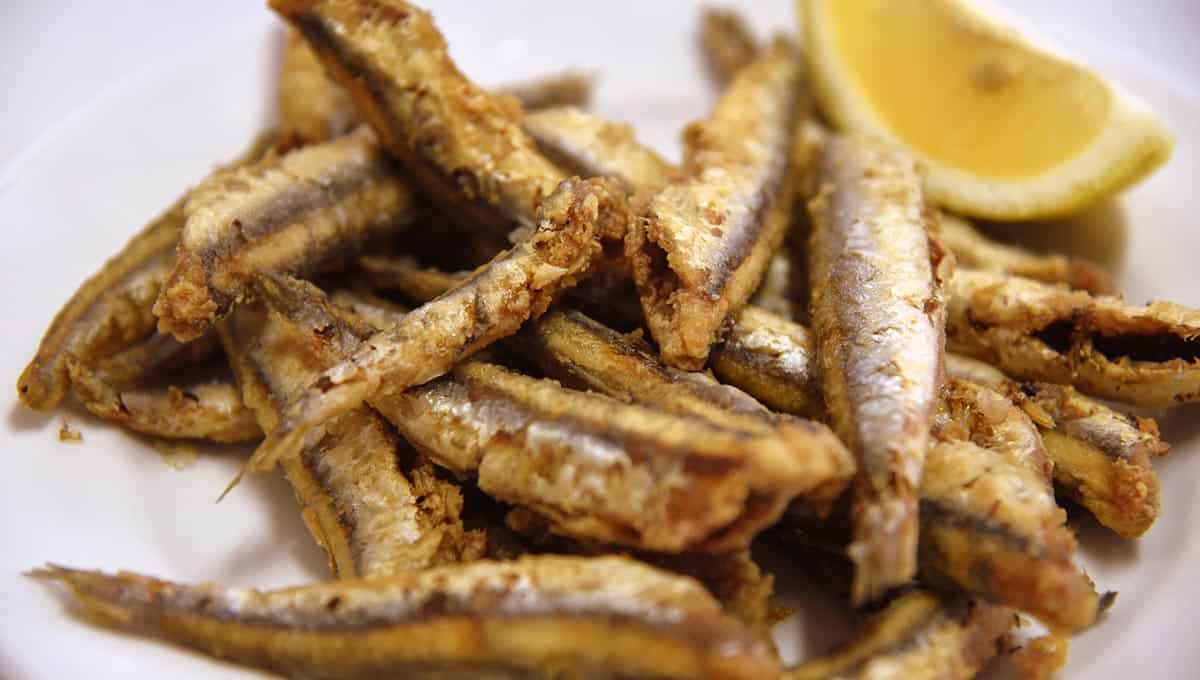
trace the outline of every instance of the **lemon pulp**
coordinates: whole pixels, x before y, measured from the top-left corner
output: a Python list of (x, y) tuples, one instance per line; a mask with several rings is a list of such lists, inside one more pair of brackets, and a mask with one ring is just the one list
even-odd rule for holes
[(1111, 93), (1104, 83), (1080, 67), (1034, 50), (959, 8), (953, 0), (927, 0), (923, 2), (897, 2), (893, 0), (838, 0), (824, 3), (831, 39), (844, 60), (855, 88), (891, 131), (920, 153), (950, 167), (966, 170), (977, 176), (1005, 179), (1036, 175), (1070, 158), (1093, 142), (1105, 127), (1111, 109)]

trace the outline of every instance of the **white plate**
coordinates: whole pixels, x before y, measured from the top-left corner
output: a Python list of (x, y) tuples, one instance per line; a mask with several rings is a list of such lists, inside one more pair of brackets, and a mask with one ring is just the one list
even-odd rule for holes
[[(276, 587), (324, 578), (324, 561), (302, 527), (285, 484), (272, 476), (252, 479), (219, 506), (212, 501), (240, 464), (242, 449), (215, 450), (182, 473), (169, 467), (143, 442), (73, 409), (47, 417), (22, 410), (10, 390), (2, 408), (4, 472), (0, 487), (0, 678), (254, 677), (258, 675), (177, 648), (84, 626), (67, 616), (49, 591), (19, 573), (48, 561), (89, 568), (130, 569), (184, 581), (213, 580), (239, 586)], [(166, 65), (118, 88), (69, 118), (17, 159), (0, 180), (0, 221), (9, 237), (0, 254), (0, 286), (7, 332), (0, 339), (0, 384), (13, 385), (55, 310), (70, 293), (136, 230), (217, 162), (231, 157), (270, 121), (278, 28), (267, 13), (183, 63)], [(643, 138), (675, 156), (677, 131), (685, 121), (703, 114), (712, 100), (693, 45), (694, 3), (631, 1), (588, 5), (589, 17), (581, 20), (582, 7), (530, 2), (448, 3), (436, 13), (460, 64), (480, 82), (491, 84), (570, 66), (594, 69), (603, 76), (595, 109), (605, 115), (634, 122)], [(1101, 588), (1121, 591), (1116, 606), (1103, 624), (1073, 642), (1068, 678), (1200, 677), (1200, 647), (1190, 643), (1188, 616), (1200, 610), (1200, 588), (1192, 577), (1200, 563), (1200, 539), (1190, 523), (1200, 515), (1200, 454), (1193, 406), (1173, 411), (1159, 421), (1175, 452), (1160, 464), (1164, 518), (1139, 542), (1122, 542), (1097, 529), (1084, 532), (1085, 562)], [(1179, 136), (1175, 157), (1165, 169), (1112, 205), (1082, 220), (1099, 226), (1090, 235), (1070, 229), (1072, 246), (1122, 261), (1122, 285), (1133, 302), (1164, 297), (1200, 307), (1195, 275), (1200, 232), (1193, 227), (1200, 212), (1200, 103), (1120, 64), (1108, 49), (1060, 34), (1056, 39), (1146, 99)], [(790, 658), (828, 643), (834, 629), (829, 604), (788, 574), (778, 575), (784, 591), (807, 603), (802, 614), (781, 628), (782, 650)], [(758, 27), (791, 25), (786, 2), (751, 7)], [(84, 433), (83, 444), (58, 443), (55, 430), (64, 415)]]

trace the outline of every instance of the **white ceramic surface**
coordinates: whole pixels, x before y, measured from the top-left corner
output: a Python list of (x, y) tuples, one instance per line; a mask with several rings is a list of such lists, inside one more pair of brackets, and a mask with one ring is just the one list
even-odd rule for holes
[[(235, 447), (206, 451), (187, 471), (172, 470), (146, 443), (72, 409), (48, 416), (22, 410), (11, 387), (0, 392), (0, 452), (6, 465), (0, 479), (0, 678), (254, 677), (258, 675), (159, 643), (90, 628), (67, 616), (49, 590), (19, 574), (46, 561), (91, 568), (130, 569), (180, 580), (212, 580), (240, 586), (275, 587), (323, 578), (324, 562), (301, 525), (285, 483), (273, 477), (252, 478), (218, 506), (212, 501), (240, 464), (244, 451)], [(10, 162), (0, 177), (0, 220), (6, 240), (0, 251), (0, 304), (5, 331), (0, 337), (0, 387), (13, 384), (59, 304), (137, 229), (219, 161), (231, 157), (270, 121), (278, 26), (262, 11), (181, 61), (155, 65), (71, 115)], [(692, 43), (694, 3), (640, 1), (568, 6), (532, 2), (446, 3), (436, 15), (465, 71), (487, 85), (570, 66), (591, 69), (602, 75), (596, 111), (634, 123), (643, 139), (676, 156), (678, 128), (702, 114), (713, 99)], [(1106, 622), (1074, 641), (1066, 678), (1200, 677), (1200, 647), (1192, 643), (1188, 616), (1200, 610), (1200, 589), (1192, 577), (1200, 566), (1200, 538), (1192, 526), (1200, 514), (1200, 448), (1199, 407), (1183, 407), (1159, 419), (1174, 453), (1160, 464), (1164, 516), (1142, 541), (1122, 542), (1093, 527), (1083, 531), (1084, 561), (1100, 587), (1121, 592)], [(1200, 102), (1123, 63), (1107, 46), (1055, 30), (1056, 40), (1128, 87), (1160, 111), (1179, 139), (1171, 164), (1121, 199), (1076, 221), (1094, 224), (1091, 232), (1058, 226), (1073, 248), (1117, 259), (1127, 297), (1137, 302), (1160, 297), (1200, 306), (1196, 257), (1200, 231), (1193, 229), (1200, 206)], [(803, 611), (780, 628), (781, 648), (790, 659), (835, 640), (840, 627), (827, 600), (799, 578), (780, 573), (781, 591)], [(756, 3), (750, 8), (759, 27), (791, 27), (787, 3)], [(60, 444), (55, 433), (64, 415), (85, 435), (81, 444)]]

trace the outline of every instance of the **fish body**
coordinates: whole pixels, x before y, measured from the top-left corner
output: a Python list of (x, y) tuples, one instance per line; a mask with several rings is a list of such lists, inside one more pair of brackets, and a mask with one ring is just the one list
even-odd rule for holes
[(541, 556), (501, 563), (486, 561), (368, 579), (301, 586), (269, 592), (224, 588), (215, 584), (181, 585), (126, 572), (113, 575), (50, 566), (31, 575), (63, 584), (75, 602), (107, 625), (163, 638), (233, 662), (296, 677), (345, 680), (372, 678), (611, 678), (753, 680), (778, 676), (778, 658), (755, 636), (722, 612), (720, 606), (696, 581), (641, 565), (628, 559)]
[(870, 600), (911, 579), (916, 570), (917, 526), (917, 493), (942, 371), (944, 308), (942, 281), (949, 261), (934, 238), (915, 163), (901, 152), (855, 136), (828, 140), (821, 157), (821, 190), (809, 205), (812, 221), (809, 257), (813, 326), (825, 400), (833, 428), (859, 459), (859, 476), (855, 488), (855, 539), (849, 550), (857, 568), (854, 601)]
[(685, 134), (686, 153), (681, 177), (669, 183), (645, 201), (626, 238), (626, 251), (648, 326), (667, 364), (694, 371), (703, 367), (727, 317), (741, 308), (756, 288), (771, 257), (783, 241), (795, 195), (797, 171), (793, 164), (792, 142), (801, 111), (798, 91), (800, 68), (794, 49), (780, 40), (737, 75), (707, 119), (690, 125)]

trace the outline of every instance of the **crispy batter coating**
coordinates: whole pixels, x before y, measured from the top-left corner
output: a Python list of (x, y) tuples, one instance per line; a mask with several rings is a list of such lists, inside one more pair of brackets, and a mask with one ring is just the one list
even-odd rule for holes
[(965, 440), (943, 440), (932, 446), (927, 454), (920, 495), (922, 576), (939, 584), (951, 584), (966, 593), (1026, 611), (1053, 628), (1076, 632), (1094, 624), (1099, 600), (1088, 577), (1071, 562), (1077, 546), (1074, 537), (1065, 524), (1066, 518), (1041, 475), (1014, 463), (1003, 454)]
[(710, 362), (714, 374), (722, 381), (745, 391), (774, 410), (811, 418), (824, 418), (826, 412), (820, 377), (816, 363), (813, 337), (808, 329), (785, 318), (753, 306), (746, 306), (731, 322), (723, 342), (714, 348)]
[(958, 270), (948, 283), (947, 344), (952, 350), (993, 364), (1008, 374), (1021, 379), (1072, 385), (1087, 394), (1143, 406), (1165, 406), (1200, 399), (1200, 311), (1167, 302), (1155, 302), (1143, 307), (1128, 305), (1118, 298), (1098, 296), (1009, 275), (966, 269)]
[(352, 130), (361, 122), (354, 103), (347, 93), (327, 77), (319, 60), (298, 30), (292, 29), (287, 34), (278, 86), (279, 129), (281, 142), (287, 148), (325, 141), (342, 135)]
[(891, 678), (904, 678), (914, 680), (967, 680), (976, 676), (996, 654), (1002, 637), (1016, 622), (1012, 609), (975, 600), (945, 598), (926, 591), (917, 590), (898, 596), (884, 609), (867, 620), (854, 638), (830, 654), (807, 661), (784, 672), (783, 680), (883, 680)]
[(1047, 452), (1053, 463), (1055, 483), (1060, 491), (1090, 511), (1100, 523), (1126, 538), (1141, 536), (1160, 514), (1159, 484), (1152, 465), (1152, 459), (1167, 453), (1168, 446), (1160, 439), (1154, 419), (1131, 417), (1078, 393), (1069, 386), (1035, 382), (1017, 383), (989, 365), (950, 353), (947, 357), (947, 374), (983, 384), (1003, 392), (1024, 409), (1038, 426)]
[[(465, 529), (461, 520), (462, 496), (456, 484), (440, 479), (428, 463), (423, 463), (374, 410), (365, 405), (324, 423), (322, 436), (306, 443), (299, 456), (287, 458), (282, 466), (302, 509), (302, 516), (318, 544), (327, 552), (332, 573), (341, 578), (382, 575), (481, 558), (485, 547), (483, 534)], [(290, 278), (260, 278), (255, 284), (261, 302), (240, 304), (218, 327), (244, 395), (265, 431), (276, 427), (281, 409), (321, 371), (353, 350), (373, 329), (341, 317), (322, 292), (313, 286)]]
[(701, 16), (701, 27), (699, 37), (700, 48), (711, 78), (720, 87), (725, 87), (733, 78), (739, 70), (753, 61), (761, 50), (758, 40), (742, 16), (733, 10), (706, 7)]
[(401, 0), (350, 1), (346, 0), (272, 0), (271, 6), (298, 29), (319, 56), (329, 75), (347, 90), (380, 139), (415, 182), (448, 214), (503, 233), (515, 227), (534, 228), (534, 211), (567, 176), (540, 154), (520, 126), (521, 110), (513, 98), (494, 96), (469, 81), (449, 58), (445, 41), (427, 12)]
[(755, 534), (776, 520), (792, 497), (815, 491), (836, 476), (830, 452), (813, 449), (810, 460), (799, 458), (785, 440), (772, 434), (718, 427), (694, 418), (681, 417), (596, 394), (565, 389), (553, 381), (526, 377), (494, 364), (470, 360), (447, 376), (409, 391), (375, 399), (373, 404), (414, 444), (436, 462), (461, 475), (478, 475), (478, 487), (501, 501), (529, 506), (550, 520), (558, 534), (655, 551), (723, 551), (747, 547)]
[[(144, 339), (152, 333), (156, 320), (152, 312), (152, 306), (174, 261), (174, 252), (184, 220), (185, 194), (126, 244), (123, 249), (107, 261), (101, 270), (91, 276), (59, 311), (44, 335), (35, 356), (18, 379), (17, 390), (23, 404), (34, 410), (44, 411), (56, 407), (66, 395), (70, 385), (67, 363), (69, 357), (79, 364), (91, 366)], [(258, 136), (247, 150), (228, 167), (234, 167), (255, 161), (269, 151), (275, 143), (275, 134), (267, 133)]]
[(612, 678), (748, 680), (777, 677), (779, 660), (748, 630), (721, 612), (720, 605), (694, 580), (662, 572), (626, 559), (541, 556), (500, 563), (486, 561), (361, 580), (310, 585), (268, 592), (231, 589), (212, 584), (180, 585), (126, 572), (114, 575), (49, 566), (31, 575), (65, 585), (75, 603), (107, 625), (160, 637), (228, 660), (295, 677), (347, 680), (362, 678)]
[(1072, 288), (1086, 291), (1093, 294), (1112, 294), (1116, 289), (1113, 275), (1100, 265), (1084, 259), (1060, 254), (1039, 254), (1022, 248), (993, 241), (981, 233), (965, 219), (951, 214), (942, 214), (940, 222), (940, 237), (945, 247), (954, 254), (958, 264), (964, 267), (1015, 275), (1050, 283), (1064, 283)]
[(601, 234), (619, 232), (629, 220), (623, 194), (603, 180), (567, 180), (539, 209), (539, 227), (531, 237), (493, 259), (456, 288), (413, 311), (394, 326), (367, 339), (361, 348), (342, 362), (329, 368), (288, 406), (283, 420), (248, 464), (249, 469), (270, 469), (280, 454), (295, 451), (305, 431), (358, 406), (365, 400), (373, 400), (428, 381), (491, 343), (516, 332), (525, 321), (540, 316), (559, 292), (567, 289), (586, 274), (601, 253)]
[(375, 142), (369, 130), (362, 129), (354, 134), (267, 158), (250, 165), (214, 175), (191, 191), (183, 212), (185, 217), (174, 267), (154, 306), (159, 328), (185, 342), (197, 338), (246, 293), (247, 280), (256, 273), (307, 274), (345, 263), (370, 240), (394, 234), (410, 225), (420, 211), (416, 197)]
[(797, 170), (793, 163), (792, 142), (801, 111), (799, 90), (800, 66), (794, 49), (781, 39), (738, 74), (707, 119), (690, 125), (685, 134), (686, 153), (682, 176), (648, 199), (627, 235), (626, 250), (650, 331), (667, 363), (693, 371), (703, 366), (726, 318), (741, 308), (759, 283), (770, 258), (783, 241), (795, 194)]
[(859, 460), (859, 474), (855, 488), (855, 539), (849, 550), (857, 568), (853, 599), (863, 603), (911, 579), (916, 569), (917, 527), (917, 493), (942, 371), (944, 309), (941, 283), (949, 264), (934, 236), (914, 161), (901, 152), (860, 137), (838, 137), (825, 143), (821, 161), (821, 191), (808, 207), (813, 219), (809, 253), (813, 328), (830, 422)]
[(637, 141), (631, 126), (610, 121), (573, 107), (562, 107), (526, 114), (522, 123), (524, 129), (536, 142), (542, 153), (569, 171), (584, 177), (617, 177), (633, 190), (642, 190), (664, 184), (679, 175), (679, 170), (655, 151)]

